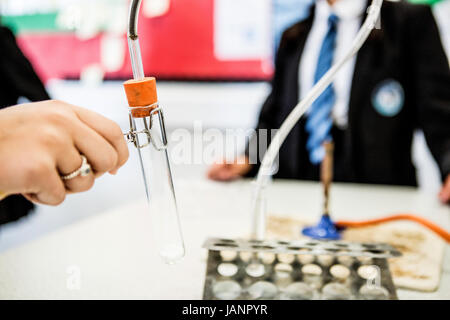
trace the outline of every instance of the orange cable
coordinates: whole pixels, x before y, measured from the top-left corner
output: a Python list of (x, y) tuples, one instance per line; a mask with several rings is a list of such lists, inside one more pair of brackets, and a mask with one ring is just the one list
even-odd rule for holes
[(339, 227), (348, 227), (355, 228), (384, 223), (392, 221), (401, 220), (408, 220), (416, 222), (426, 227), (434, 232), (442, 238), (448, 243), (450, 243), (450, 233), (433, 223), (423, 218), (414, 215), (408, 214), (398, 214), (382, 218), (368, 220), (355, 222), (356, 221), (339, 221), (335, 224)]

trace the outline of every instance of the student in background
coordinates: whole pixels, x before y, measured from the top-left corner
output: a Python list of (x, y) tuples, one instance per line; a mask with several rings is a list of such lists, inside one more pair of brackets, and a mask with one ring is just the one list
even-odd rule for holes
[[(428, 6), (385, 1), (381, 13), (381, 29), (374, 30), (356, 57), (343, 68), (335, 81), (315, 102), (308, 113), (291, 132), (280, 151), (279, 169), (274, 178), (319, 180), (319, 165), (324, 155), (322, 143), (331, 138), (335, 144), (335, 181), (345, 182), (417, 186), (416, 175), (411, 157), (412, 137), (415, 129), (420, 128), (424, 131), (428, 145), (441, 171), (443, 186), (439, 196), (442, 202), (450, 202), (450, 75), (449, 66), (431, 10)], [(348, 50), (365, 16), (370, 0), (317, 0), (307, 19), (294, 25), (285, 31), (276, 57), (276, 69), (272, 85), (272, 91), (261, 110), (257, 129), (278, 129), (295, 106), (331, 66), (338, 59)], [(231, 164), (217, 164), (211, 167), (208, 174), (211, 179), (225, 181), (256, 174), (259, 164), (249, 164), (248, 151), (241, 161)], [(249, 142), (258, 145), (258, 135)]]

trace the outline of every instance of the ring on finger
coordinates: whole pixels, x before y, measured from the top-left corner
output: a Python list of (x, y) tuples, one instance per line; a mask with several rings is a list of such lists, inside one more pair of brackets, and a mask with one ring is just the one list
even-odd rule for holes
[(88, 163), (87, 158), (83, 155), (81, 155), (82, 163), (80, 167), (76, 170), (66, 175), (61, 175), (61, 179), (64, 181), (70, 180), (75, 178), (79, 176), (84, 177), (90, 174), (92, 171), (91, 165)]

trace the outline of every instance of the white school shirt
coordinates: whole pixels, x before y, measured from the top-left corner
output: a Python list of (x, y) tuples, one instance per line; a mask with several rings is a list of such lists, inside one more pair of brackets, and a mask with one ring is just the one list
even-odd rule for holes
[[(316, 5), (315, 14), (312, 27), (305, 44), (299, 67), (299, 82), (300, 98), (303, 99), (313, 86), (315, 74), (321, 47), (328, 30), (328, 18), (333, 13), (339, 17), (337, 28), (336, 48), (334, 54), (334, 62), (340, 60), (349, 50), (357, 33), (361, 26), (363, 17), (366, 10), (366, 0), (339, 0), (332, 6), (325, 0), (317, 0)], [(335, 91), (336, 101), (332, 111), (332, 117), (336, 125), (342, 129), (346, 127), (348, 123), (348, 108), (350, 97), (356, 57), (356, 56), (349, 60), (339, 72), (333, 83), (333, 87)]]

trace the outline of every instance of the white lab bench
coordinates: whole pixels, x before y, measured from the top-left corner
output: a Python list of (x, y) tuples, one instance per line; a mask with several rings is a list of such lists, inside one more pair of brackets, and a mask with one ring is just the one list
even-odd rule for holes
[[(201, 299), (204, 281), (207, 251), (201, 248), (203, 241), (208, 237), (243, 237), (248, 235), (250, 230), (250, 201), (253, 187), (248, 180), (225, 184), (216, 183), (203, 180), (179, 182), (177, 188), (187, 252), (185, 259), (177, 265), (169, 266), (162, 263), (157, 255), (144, 199), (132, 204), (87, 219), (59, 230), (22, 246), (0, 254), (0, 299)], [(421, 215), (448, 229), (450, 225), (450, 209), (440, 204), (435, 195), (425, 194), (411, 188), (341, 184), (334, 184), (331, 207), (336, 219), (361, 219), (377, 217), (396, 212), (410, 212)], [(321, 186), (315, 183), (276, 181), (268, 191), (269, 197), (268, 206), (270, 213), (313, 220), (318, 218), (321, 205)], [(450, 253), (447, 245), (440, 288), (434, 293), (423, 293), (404, 290), (398, 290), (399, 299), (450, 299)]]

